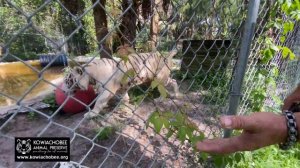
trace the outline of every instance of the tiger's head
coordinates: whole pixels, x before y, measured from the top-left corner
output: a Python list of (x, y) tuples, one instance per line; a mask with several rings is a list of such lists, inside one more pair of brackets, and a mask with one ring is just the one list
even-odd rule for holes
[(71, 69), (65, 74), (63, 82), (63, 90), (66, 91), (70, 91), (68, 92), (73, 93), (78, 89), (82, 90), (86, 90), (88, 89), (89, 81), (89, 76), (84, 70), (82, 67), (77, 66)]
[(16, 148), (17, 152), (23, 154), (28, 154), (31, 150), (31, 141), (30, 139), (26, 140), (23, 140), (17, 139), (17, 143)]

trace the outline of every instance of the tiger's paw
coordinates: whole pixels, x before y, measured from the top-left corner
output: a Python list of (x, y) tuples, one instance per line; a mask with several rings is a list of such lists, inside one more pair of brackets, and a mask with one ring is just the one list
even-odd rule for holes
[(98, 113), (91, 111), (89, 113), (88, 111), (85, 115), (84, 113), (84, 118), (89, 119), (90, 119), (94, 118), (98, 116)]
[(175, 98), (176, 98), (180, 99), (184, 97), (184, 94), (179, 92), (177, 93), (175, 93)]

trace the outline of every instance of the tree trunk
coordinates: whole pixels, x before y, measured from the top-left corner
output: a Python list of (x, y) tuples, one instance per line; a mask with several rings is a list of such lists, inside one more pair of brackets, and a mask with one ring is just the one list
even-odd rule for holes
[(138, 8), (140, 4), (139, 0), (132, 0), (134, 1), (126, 0), (122, 0), (122, 11), (123, 15), (121, 25), (120, 24), (118, 35), (121, 41), (122, 45), (127, 46), (133, 47), (133, 48), (136, 36), (136, 31), (137, 25), (136, 25), (138, 14)]
[(163, 10), (167, 15), (169, 8), (169, 7), (171, 0), (163, 0), (163, 4), (162, 5)]
[(155, 0), (153, 1), (152, 2), (152, 8), (153, 12), (152, 12), (153, 14), (151, 20), (150, 34), (151, 38), (151, 47), (152, 51), (156, 51), (156, 47), (158, 39), (159, 27), (159, 12), (158, 14), (161, 4), (160, 5), (161, 1), (162, 0)]
[[(79, 29), (73, 36), (69, 38), (67, 42), (68, 46), (68, 52), (73, 54), (74, 55), (83, 55), (89, 52), (88, 41), (87, 43), (85, 32), (81, 29)], [(60, 22), (61, 20), (62, 31), (65, 36), (68, 36), (74, 32), (78, 26), (71, 16), (67, 11), (63, 10), (62, 11), (62, 16)], [(83, 0), (62, 0), (62, 3), (67, 10), (73, 15), (76, 16), (80, 15), (84, 12), (84, 8), (85, 4)], [(82, 26), (85, 24), (82, 19), (80, 22), (81, 22)]]
[(217, 38), (214, 36), (216, 29), (216, 6), (217, 2), (216, 0), (212, 0), (211, 3), (211, 8), (209, 13), (209, 17), (207, 18), (208, 28), (205, 39), (210, 40)]
[[(107, 38), (109, 37), (106, 37), (108, 33), (107, 22), (106, 11), (105, 13), (106, 0), (100, 0), (98, 4), (93, 8), (94, 20), (95, 24), (96, 34), (97, 39), (100, 52), (100, 57), (103, 58), (112, 58), (111, 54), (112, 54), (110, 49), (109, 48), (107, 42)], [(96, 0), (92, 0), (93, 4), (96, 3)]]
[(143, 0), (142, 3), (141, 13), (143, 18), (145, 19), (143, 20), (147, 20), (151, 15), (153, 11), (151, 5), (152, 7), (152, 1), (154, 0)]
[(0, 7), (4, 7), (5, 2), (3, 1), (5, 0), (0, 0)]

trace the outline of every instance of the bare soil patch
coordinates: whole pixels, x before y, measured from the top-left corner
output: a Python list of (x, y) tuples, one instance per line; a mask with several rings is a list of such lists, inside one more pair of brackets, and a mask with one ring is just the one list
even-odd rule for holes
[[(211, 111), (211, 107), (207, 105), (201, 104), (201, 97), (194, 93), (190, 93), (179, 99), (171, 98), (160, 101), (157, 99), (150, 101), (144, 101), (141, 105), (137, 107), (133, 105), (122, 105), (122, 108), (115, 109), (111, 107), (105, 109), (105, 116), (101, 118), (89, 120), (83, 120), (84, 113), (69, 115), (62, 113), (58, 113), (53, 117), (49, 119), (37, 113), (32, 117), (28, 117), (28, 113), (19, 113), (16, 115), (0, 119), (0, 127), (5, 124), (0, 131), (4, 136), (0, 136), (0, 167), (15, 167), (21, 163), (14, 162), (14, 141), (13, 137), (26, 136), (30, 136), (34, 137), (40, 135), (49, 137), (69, 137), (72, 139), (71, 144), (71, 157), (72, 165), (80, 164), (89, 167), (104, 167), (113, 168), (118, 166), (127, 168), (134, 167), (201, 167), (201, 164), (194, 161), (194, 155), (189, 144), (182, 144), (174, 137), (166, 139), (164, 135), (164, 129), (162, 134), (156, 134), (151, 127), (146, 128), (145, 124), (150, 115), (158, 107), (161, 111), (170, 110), (175, 112), (184, 107), (186, 112), (190, 119), (198, 125), (200, 129), (204, 131), (207, 136), (211, 136), (219, 133), (219, 129), (215, 121), (215, 113)], [(31, 162), (22, 163), (21, 167), (53, 167), (55, 164), (57, 168), (61, 166), (65, 163), (45, 162), (43, 163)], [(99, 139), (97, 136), (100, 130), (106, 126), (113, 126), (118, 130), (105, 139)], [(46, 109), (41, 111), (49, 116), (53, 113)]]

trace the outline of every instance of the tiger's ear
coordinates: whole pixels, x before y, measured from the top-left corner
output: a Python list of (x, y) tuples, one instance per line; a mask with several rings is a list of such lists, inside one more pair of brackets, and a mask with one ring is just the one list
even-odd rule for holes
[(75, 72), (79, 74), (79, 75), (83, 75), (83, 71), (81, 67), (77, 66), (75, 67), (74, 68)]

